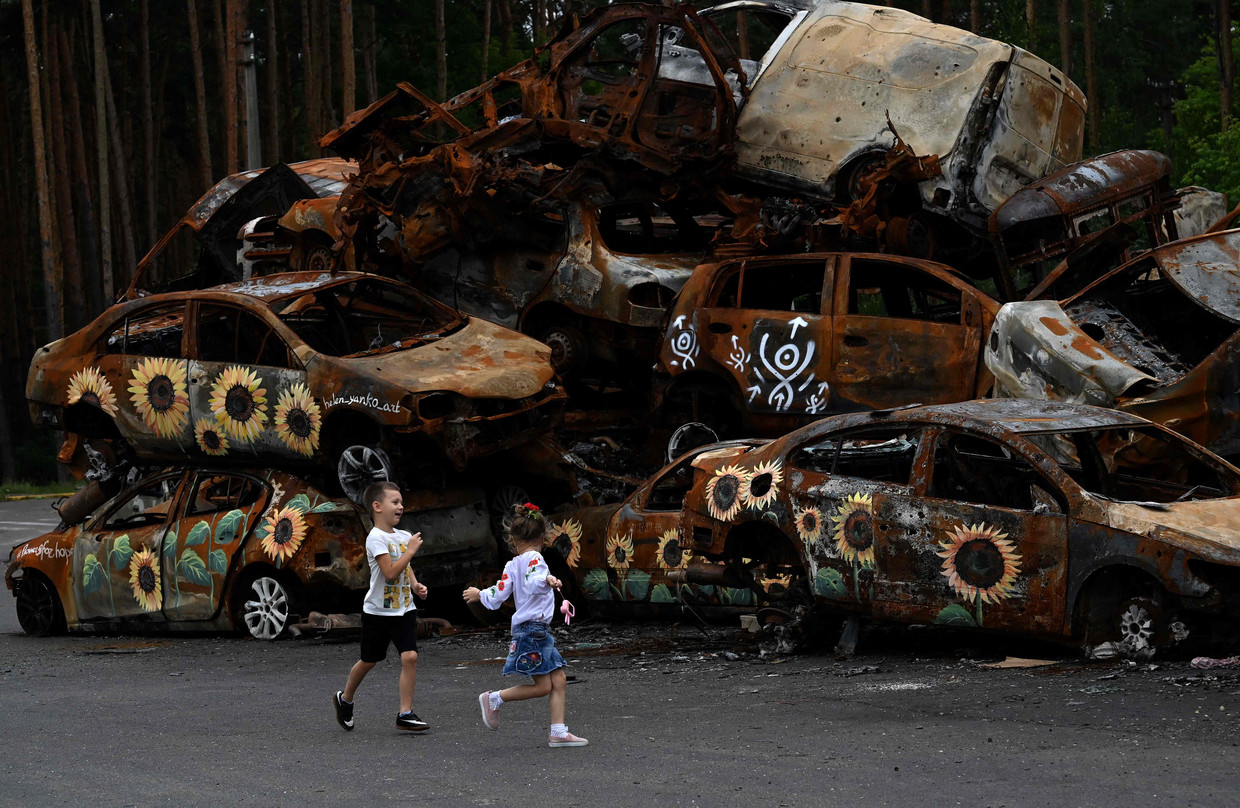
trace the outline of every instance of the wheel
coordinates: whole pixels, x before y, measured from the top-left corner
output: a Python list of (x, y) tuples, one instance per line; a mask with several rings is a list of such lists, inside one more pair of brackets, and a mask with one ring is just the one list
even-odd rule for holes
[(58, 593), (53, 585), (44, 575), (30, 570), (26, 570), (17, 593), (16, 606), (19, 624), (26, 633), (38, 637), (62, 633), (65, 629), (65, 617)]
[(584, 334), (575, 326), (567, 325), (556, 325), (543, 330), (539, 336), (540, 340), (551, 348), (551, 363), (556, 372), (563, 376), (569, 376), (583, 371), (589, 359), (589, 348)]
[(331, 272), (337, 265), (338, 257), (328, 236), (304, 235), (298, 244), (290, 268), (294, 271)]
[(1127, 599), (1120, 604), (1115, 618), (1114, 635), (1118, 637), (1117, 641), (1133, 655), (1152, 654), (1162, 645), (1166, 633), (1163, 609), (1152, 599), (1142, 597)]
[(670, 463), (678, 457), (691, 450), (710, 443), (718, 442), (719, 438), (718, 434), (706, 424), (690, 421), (677, 428), (672, 434), (668, 441), (666, 451), (666, 462)]
[[(1117, 586), (1118, 581), (1110, 581), (1097, 586), (1089, 593), (1085, 616), (1084, 635), (1087, 654), (1103, 650), (1103, 656), (1118, 654), (1129, 657), (1149, 658), (1188, 636), (1184, 624), (1170, 621), (1164, 607), (1165, 597), (1161, 589), (1151, 586), (1135, 588)], [(1110, 643), (1110, 650), (1099, 648)]]
[(337, 464), (337, 474), (340, 487), (344, 494), (356, 504), (365, 505), (362, 501), (366, 489), (375, 482), (391, 481), (393, 477), (393, 465), (387, 454), (380, 448), (361, 445), (350, 445), (341, 452)]
[(491, 499), (491, 513), (492, 527), (494, 535), (501, 538), (505, 535), (515, 505), (523, 504), (530, 501), (530, 495), (526, 489), (517, 485), (506, 485), (497, 489)]
[(272, 576), (262, 575), (253, 580), (240, 596), (243, 600), (240, 609), (240, 617), (250, 635), (256, 639), (273, 640), (279, 637), (285, 630), (289, 623), (292, 600), (289, 590), (282, 582)]

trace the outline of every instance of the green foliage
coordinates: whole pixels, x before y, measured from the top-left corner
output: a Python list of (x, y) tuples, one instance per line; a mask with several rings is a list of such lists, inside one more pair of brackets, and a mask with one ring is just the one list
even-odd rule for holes
[(221, 518), (216, 527), (214, 537), (215, 543), (229, 543), (235, 540), (237, 537), (238, 528), (242, 521), (243, 515), (240, 510), (236, 509), (230, 511)]
[(964, 627), (976, 627), (977, 623), (971, 613), (964, 607), (958, 604), (951, 604), (940, 611), (936, 617), (934, 623), (941, 625)]
[(635, 600), (645, 600), (649, 591), (650, 575), (644, 571), (637, 569), (629, 569), (625, 576), (625, 590), (629, 598)]
[(659, 584), (652, 588), (650, 595), (650, 601), (653, 603), (673, 603), (677, 601), (669, 588), (666, 584)]
[(113, 569), (121, 569), (127, 566), (134, 551), (131, 546), (128, 535), (122, 535), (113, 541), (113, 545), (109, 553), (109, 562)]
[(583, 589), (591, 599), (600, 600), (610, 600), (610, 586), (606, 571), (602, 569), (592, 569), (585, 576), (582, 583)]
[(184, 542), (186, 547), (193, 547), (201, 544), (207, 539), (210, 534), (210, 528), (206, 522), (197, 522), (191, 529)]
[(107, 575), (97, 557), (93, 554), (89, 554), (84, 558), (83, 573), (83, 589), (87, 592), (94, 592), (100, 589)]
[[(1217, 63), (1217, 50), (1213, 42), (1208, 41), (1202, 48), (1200, 57), (1188, 67), (1181, 79), (1185, 94), (1174, 106), (1175, 123), (1171, 150), (1177, 157), (1177, 185), (1199, 185), (1225, 193), (1232, 202), (1240, 198), (1240, 124), (1237, 120), (1237, 103), (1233, 92), (1230, 129), (1223, 131), (1221, 116), (1222, 108)], [(1240, 65), (1240, 43), (1233, 42), (1233, 62)]]
[(833, 568), (821, 568), (817, 573), (814, 580), (814, 590), (819, 596), (831, 599), (837, 599), (846, 598), (849, 593), (841, 573)]
[(210, 575), (201, 557), (192, 550), (187, 548), (182, 554), (177, 567), (178, 574), (191, 583), (203, 586), (207, 586), (212, 583)]

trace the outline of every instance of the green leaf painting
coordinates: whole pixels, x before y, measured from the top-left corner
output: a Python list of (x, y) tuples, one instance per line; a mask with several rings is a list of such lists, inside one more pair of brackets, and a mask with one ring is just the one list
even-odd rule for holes
[(299, 513), (304, 514), (310, 510), (310, 502), (308, 496), (303, 493), (294, 497), (288, 502), (286, 507), (292, 508), (298, 511)]
[(169, 531), (165, 536), (162, 543), (162, 554), (170, 559), (174, 559), (176, 554), (178, 538), (175, 531)]
[(721, 599), (724, 603), (735, 606), (748, 605), (753, 605), (755, 601), (754, 596), (752, 591), (746, 588), (740, 588), (726, 587), (722, 589)]
[(669, 588), (666, 584), (658, 584), (651, 589), (650, 596), (651, 603), (673, 603), (677, 601)]
[(336, 503), (329, 500), (318, 505), (311, 509), (310, 513), (320, 513), (331, 512), (342, 509), (342, 507)]
[(238, 528), (243, 519), (243, 514), (238, 508), (230, 511), (222, 517), (216, 526), (214, 537), (214, 542), (226, 544), (232, 542), (237, 538)]
[(228, 558), (224, 550), (220, 549), (211, 550), (209, 557), (209, 567), (211, 573), (223, 575), (227, 569)]
[(87, 592), (94, 592), (99, 590), (103, 584), (107, 574), (98, 558), (93, 554), (89, 554), (84, 558), (83, 575), (83, 589)]
[(966, 627), (975, 627), (977, 624), (973, 617), (967, 609), (958, 604), (952, 604), (941, 610), (934, 620), (936, 624), (942, 625)]
[(833, 568), (821, 568), (814, 578), (814, 590), (819, 596), (831, 599), (847, 598), (849, 592), (842, 575), (839, 571)]
[(591, 599), (600, 600), (610, 600), (610, 586), (606, 571), (601, 569), (591, 569), (584, 577), (582, 584), (583, 589)]
[(191, 583), (204, 586), (208, 586), (212, 583), (210, 575), (201, 558), (192, 550), (187, 548), (182, 554), (177, 569), (179, 574)]
[(130, 559), (134, 552), (131, 546), (128, 535), (123, 535), (113, 540), (113, 545), (109, 553), (109, 562), (114, 569), (121, 569), (128, 565)]
[(649, 591), (650, 581), (650, 575), (643, 570), (635, 569), (631, 569), (627, 571), (625, 579), (625, 589), (628, 599), (635, 600), (646, 600)]
[(210, 526), (204, 521), (196, 523), (192, 528), (187, 536), (184, 543), (186, 547), (190, 547), (197, 546), (205, 542), (210, 535)]

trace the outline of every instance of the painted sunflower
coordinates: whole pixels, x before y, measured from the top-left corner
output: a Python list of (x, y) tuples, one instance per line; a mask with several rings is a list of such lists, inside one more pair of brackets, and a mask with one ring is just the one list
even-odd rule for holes
[(816, 507), (811, 506), (803, 510), (796, 510), (795, 515), (795, 527), (800, 538), (809, 545), (815, 544), (822, 534), (822, 515)]
[(230, 446), (226, 434), (220, 429), (218, 424), (213, 418), (204, 417), (197, 420), (194, 431), (195, 439), (198, 446), (202, 451), (211, 456), (223, 456), (229, 453)]
[(659, 540), (656, 559), (659, 566), (666, 570), (683, 569), (687, 567), (691, 557), (691, 552), (682, 544), (679, 531), (675, 529), (669, 529), (663, 533)]
[(212, 385), (209, 406), (216, 420), (229, 436), (238, 441), (249, 442), (255, 440), (268, 419), (266, 403), (266, 390), (262, 385), (262, 379), (251, 369), (236, 365), (225, 368)]
[(994, 603), (1013, 594), (1013, 586), (1020, 572), (1021, 558), (1005, 534), (996, 526), (988, 526), (983, 523), (970, 526), (957, 525), (939, 545), (944, 549), (937, 555), (944, 559), (942, 573), (961, 598), (967, 601), (981, 600), (987, 603)]
[(261, 543), (262, 549), (275, 561), (290, 559), (299, 549), (306, 535), (307, 527), (301, 512), (291, 507), (285, 507), (267, 516), (265, 526), (267, 532)]
[(133, 373), (132, 382), (128, 389), (133, 403), (147, 427), (153, 431), (157, 437), (170, 438), (178, 434), (188, 422), (189, 403), (187, 393), (185, 367), (174, 358), (146, 358)]
[(320, 430), (322, 421), (320, 409), (305, 384), (296, 383), (291, 388), (280, 393), (274, 413), (275, 432), (281, 441), (290, 448), (302, 455), (311, 456), (318, 447)]
[(740, 493), (749, 482), (749, 473), (738, 466), (728, 465), (717, 470), (714, 476), (706, 484), (705, 493), (708, 511), (712, 517), (720, 521), (730, 521), (740, 512), (742, 505)]
[(160, 585), (160, 565), (157, 557), (148, 547), (132, 555), (129, 566), (129, 580), (132, 592), (138, 604), (146, 611), (151, 612), (160, 610), (162, 603), (162, 591)]
[(790, 574), (777, 574), (779, 575), (757, 577), (756, 582), (766, 593), (770, 594), (774, 588), (777, 593), (781, 591), (785, 592), (789, 590), (792, 584), (793, 576)]
[(616, 569), (628, 569), (632, 560), (633, 552), (633, 544), (631, 536), (615, 536), (608, 538), (606, 545), (606, 552), (607, 564)]
[(873, 567), (875, 562), (873, 545), (874, 539), (872, 504), (872, 495), (868, 494), (855, 493), (846, 498), (831, 518), (833, 523), (835, 546), (841, 557), (858, 567)]
[(571, 567), (576, 567), (581, 555), (581, 543), (582, 527), (576, 519), (569, 519), (559, 524), (554, 524), (548, 532), (544, 541), (544, 546), (555, 550), (566, 562)]
[(740, 490), (740, 499), (744, 506), (759, 510), (774, 502), (779, 491), (779, 487), (783, 480), (782, 465), (777, 461), (766, 461), (753, 468)]
[(69, 382), (67, 404), (72, 405), (81, 401), (99, 408), (109, 415), (115, 417), (118, 411), (117, 399), (112, 387), (100, 371), (93, 367), (87, 367), (79, 371), (72, 376)]

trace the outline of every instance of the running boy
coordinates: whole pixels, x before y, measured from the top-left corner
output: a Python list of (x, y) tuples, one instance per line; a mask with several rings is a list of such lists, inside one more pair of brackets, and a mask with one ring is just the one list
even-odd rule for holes
[(498, 692), (484, 692), (478, 697), (483, 723), (489, 729), (499, 729), (499, 707), (506, 702), (549, 696), (551, 721), (548, 745), (553, 748), (587, 746), (588, 740), (570, 733), (565, 723), (566, 703), (566, 683), (565, 662), (557, 650), (549, 626), (555, 610), (555, 591), (562, 583), (551, 573), (540, 552), (546, 526), (541, 510), (531, 503), (515, 506), (506, 540), (515, 557), (508, 562), (500, 580), (483, 592), (473, 586), (464, 590), (463, 597), (467, 603), (480, 603), (489, 609), (497, 609), (511, 594), (516, 608), (511, 623), (512, 641), (502, 673), (531, 676), (535, 683), (515, 686)]
[(403, 513), (403, 499), (397, 484), (385, 481), (372, 484), (365, 490), (364, 501), (369, 505), (374, 525), (366, 540), (366, 550), (370, 571), (370, 585), (363, 604), (360, 660), (350, 669), (345, 690), (335, 692), (333, 699), (338, 723), (346, 730), (354, 729), (353, 698), (358, 687), (369, 671), (386, 656), (389, 643), (394, 644), (402, 660), (399, 680), (400, 708), (395, 725), (400, 730), (423, 731), (429, 726), (411, 711), (416, 682), (417, 646), (416, 609), (413, 596), (423, 599), (427, 597), (427, 587), (419, 582), (408, 564), (422, 544), (421, 533), (411, 534), (396, 527)]

